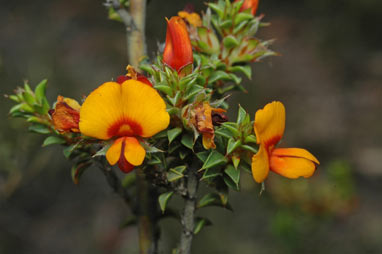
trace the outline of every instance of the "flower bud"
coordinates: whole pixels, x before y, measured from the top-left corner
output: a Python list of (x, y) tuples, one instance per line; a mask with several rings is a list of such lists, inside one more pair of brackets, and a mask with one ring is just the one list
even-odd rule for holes
[(167, 65), (174, 69), (179, 73), (184, 67), (193, 63), (193, 55), (192, 48), (186, 25), (182, 18), (176, 16), (167, 21), (167, 27), (166, 40), (165, 47), (163, 55), (163, 62)]
[[(244, 11), (248, 9), (250, 9), (253, 16), (254, 14), (255, 16), (258, 7), (259, 1), (260, 0), (244, 0), (244, 1), (240, 9), (240, 11)], [(236, 2), (240, 1), (238, 0), (234, 1)]]

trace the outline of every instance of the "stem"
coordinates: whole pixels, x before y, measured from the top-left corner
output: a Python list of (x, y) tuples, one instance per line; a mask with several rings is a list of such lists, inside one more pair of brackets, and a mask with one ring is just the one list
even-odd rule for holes
[(194, 225), (196, 206), (196, 194), (198, 186), (198, 180), (196, 174), (196, 170), (191, 167), (188, 173), (187, 186), (187, 194), (185, 197), (185, 205), (184, 212), (182, 216), (182, 226), (183, 228), (180, 241), (180, 245), (179, 249), (181, 254), (191, 254), (191, 246), (193, 238)]
[(146, 47), (145, 32), (145, 27), (146, 5), (146, 0), (130, 0), (130, 13), (134, 22), (135, 28), (130, 31), (130, 33), (128, 29), (127, 36), (127, 44), (129, 63), (131, 65), (138, 68), (139, 67), (139, 63), (143, 56), (145, 56), (147, 51)]

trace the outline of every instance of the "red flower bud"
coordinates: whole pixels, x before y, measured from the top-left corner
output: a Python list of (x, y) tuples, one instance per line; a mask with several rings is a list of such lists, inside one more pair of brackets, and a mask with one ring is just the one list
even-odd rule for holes
[(186, 25), (181, 17), (176, 16), (167, 21), (167, 27), (166, 40), (165, 47), (163, 55), (163, 62), (167, 65), (179, 72), (180, 72), (182, 68), (188, 65), (193, 63), (193, 55), (192, 48)]
[[(245, 11), (243, 10), (251, 9), (252, 16), (253, 15), (255, 15), (258, 7), (259, 1), (260, 0), (244, 0), (244, 1), (240, 9), (240, 11)], [(236, 2), (240, 1), (238, 0), (234, 1)]]

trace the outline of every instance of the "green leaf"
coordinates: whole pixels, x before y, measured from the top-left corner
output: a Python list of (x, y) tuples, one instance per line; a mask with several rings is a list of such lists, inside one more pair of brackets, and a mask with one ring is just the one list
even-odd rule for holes
[(232, 155), (232, 159), (231, 157), (234, 166), (237, 170), (238, 168), (238, 166), (240, 162), (240, 157), (234, 155), (233, 157)]
[(209, 193), (205, 195), (198, 201), (197, 206), (197, 208), (200, 208), (205, 207), (211, 205), (215, 205), (221, 203), (221, 200), (219, 195), (215, 193)]
[(251, 146), (245, 145), (241, 145), (241, 149), (242, 148), (255, 154), (256, 154), (258, 150), (254, 148)]
[(209, 151), (205, 151), (197, 153), (196, 154), (196, 155), (198, 158), (199, 159), (204, 163), (210, 153)]
[(80, 178), (84, 172), (92, 163), (93, 162), (86, 161), (79, 163), (79, 164), (72, 167), (71, 172), (72, 179), (74, 183), (74, 184), (78, 184)]
[(229, 176), (225, 175), (224, 174), (223, 179), (224, 181), (227, 186), (232, 189), (236, 191), (239, 191), (239, 188), (237, 184), (233, 182), (233, 181)]
[(219, 80), (230, 80), (231, 78), (229, 74), (223, 71), (217, 71), (213, 72), (209, 78), (208, 83), (211, 84)]
[(208, 3), (208, 5), (212, 10), (216, 12), (221, 19), (224, 17), (224, 8), (223, 8), (217, 4), (213, 3)]
[(162, 194), (158, 197), (158, 201), (160, 206), (160, 208), (163, 214), (165, 212), (167, 204), (169, 200), (172, 196), (174, 192), (172, 191), (168, 192)]
[(23, 95), (23, 97), (26, 103), (31, 106), (36, 103), (36, 100), (32, 93), (24, 92)]
[(155, 85), (155, 89), (156, 89), (166, 94), (167, 95), (171, 96), (173, 93), (173, 91), (171, 87), (166, 84), (165, 84), (159, 83), (161, 84)]
[(172, 182), (184, 177), (183, 172), (185, 171), (186, 167), (186, 166), (182, 165), (184, 166), (178, 166), (174, 168), (171, 168), (167, 173), (167, 177), (168, 181)]
[(241, 141), (240, 140), (236, 140), (232, 138), (231, 137), (228, 141), (227, 148), (227, 155), (231, 154), (231, 153), (241, 145)]
[(223, 127), (221, 127), (215, 130), (215, 135), (218, 135), (229, 139), (230, 137), (231, 139), (232, 135), (231, 131), (230, 131), (227, 129)]
[(73, 144), (67, 147), (63, 150), (63, 153), (66, 159), (69, 159), (72, 154), (80, 143), (75, 143), (77, 144)]
[(28, 127), (29, 131), (30, 131), (41, 134), (47, 134), (51, 133), (51, 131), (47, 126), (40, 124), (34, 124)]
[(61, 138), (63, 137), (54, 136), (50, 136), (46, 138), (43, 143), (42, 146), (43, 147), (54, 144), (62, 144), (66, 143), (65, 139)]
[(223, 45), (228, 49), (230, 49), (234, 47), (236, 47), (240, 45), (240, 43), (234, 36), (230, 35), (226, 37), (225, 37), (223, 41)]
[(195, 235), (199, 233), (203, 228), (205, 226), (213, 225), (211, 224), (213, 223), (209, 220), (205, 218), (197, 218), (195, 223), (194, 232)]
[(233, 66), (229, 68), (229, 71), (236, 72), (240, 72), (244, 74), (248, 79), (251, 79), (252, 74), (252, 70), (250, 65), (246, 65), (242, 66), (238, 65), (237, 66)]
[(162, 164), (162, 160), (158, 157), (159, 156), (153, 155), (149, 161), (146, 163), (149, 165), (153, 165)]
[(202, 180), (211, 180), (211, 178), (216, 178), (214, 177), (221, 176), (222, 174), (220, 168), (221, 167), (212, 167), (214, 168), (209, 168), (205, 170), (201, 179)]
[(239, 13), (235, 16), (234, 24), (236, 24), (234, 25), (241, 23), (243, 21), (247, 20), (252, 19), (254, 18), (252, 14), (251, 13), (241, 12)]
[(99, 156), (106, 156), (106, 153), (109, 148), (110, 148), (111, 144), (112, 143), (108, 143), (99, 150), (92, 156), (93, 158)]
[(167, 131), (168, 141), (169, 139), (169, 144), (178, 136), (181, 134), (182, 130), (182, 129), (177, 127), (177, 128), (172, 129)]
[(235, 121), (239, 124), (241, 124), (243, 122), (247, 115), (247, 113), (243, 107), (242, 108), (240, 104), (239, 107), (237, 121)]
[(204, 87), (198, 85), (195, 85), (191, 86), (189, 90), (188, 89), (184, 98), (185, 100), (189, 100), (191, 98), (195, 95), (199, 93), (204, 90)]
[(17, 103), (21, 102), (20, 101), (19, 97), (15, 95), (8, 95), (10, 96), (5, 96), (8, 98), (12, 100)]
[(44, 79), (36, 86), (35, 91), (35, 95), (37, 103), (41, 105), (43, 102), (44, 98), (46, 98), (46, 91), (47, 79)]
[(232, 134), (232, 136), (237, 137), (240, 135), (239, 128), (238, 124), (231, 122), (224, 122), (226, 123), (222, 123), (221, 126), (224, 127), (229, 130)]
[(182, 136), (181, 143), (186, 147), (192, 150), (194, 145), (194, 143), (193, 136), (189, 134), (186, 134)]
[(225, 156), (215, 150), (212, 150), (212, 151), (207, 158), (204, 163), (201, 169), (201, 170), (206, 169), (219, 165), (226, 163), (227, 163), (228, 160), (227, 159)]
[(244, 142), (247, 143), (257, 143), (257, 140), (255, 136), (253, 135), (249, 135), (245, 137)]
[(236, 169), (235, 168), (234, 166), (230, 165), (228, 165), (224, 172), (225, 172), (225, 174), (229, 176), (232, 181), (236, 184), (237, 188), (239, 187), (240, 175), (240, 170)]

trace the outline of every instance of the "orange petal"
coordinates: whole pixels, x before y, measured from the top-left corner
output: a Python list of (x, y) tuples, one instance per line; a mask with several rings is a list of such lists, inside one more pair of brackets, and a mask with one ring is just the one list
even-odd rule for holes
[(86, 99), (81, 108), (79, 125), (81, 132), (85, 135), (105, 140), (113, 137), (124, 136), (135, 136), (150, 137), (168, 126), (170, 117), (166, 110), (166, 104), (155, 89), (139, 81), (130, 79), (124, 82), (121, 85), (115, 82), (108, 82), (102, 85), (91, 93)]
[[(243, 10), (251, 9), (252, 16), (253, 15), (255, 15), (258, 7), (259, 1), (260, 0), (244, 0), (244, 1), (240, 9), (240, 11), (245, 11)], [(238, 0), (234, 1), (236, 2), (240, 1)]]
[(70, 132), (70, 131), (75, 132), (79, 132), (79, 123), (80, 115), (79, 111), (81, 106), (74, 100), (69, 98), (65, 98), (62, 96), (58, 96), (56, 104), (54, 109), (51, 113), (52, 121), (55, 129), (61, 133)]
[(187, 20), (188, 23), (195, 27), (199, 27), (202, 26), (202, 21), (199, 15), (200, 14), (198, 14), (194, 12), (190, 13), (186, 11), (179, 11), (178, 14), (178, 16), (186, 20)]
[(106, 154), (106, 158), (110, 165), (115, 165), (121, 157), (122, 145), (124, 138), (120, 138), (116, 140), (115, 140), (113, 144), (111, 146), (107, 151)]
[(125, 137), (124, 140), (124, 155), (125, 159), (132, 165), (135, 166), (141, 165), (145, 157), (146, 153), (145, 149), (141, 145), (136, 138), (132, 137)]
[(214, 133), (203, 133), (202, 139), (203, 147), (207, 150), (212, 148), (213, 149), (217, 148), (216, 147), (216, 146), (214, 142)]
[(307, 178), (313, 175), (316, 168), (316, 162), (318, 165), (318, 160), (311, 154), (307, 151), (303, 149), (293, 148), (287, 149), (275, 149), (272, 153), (270, 160), (270, 169), (274, 172), (288, 178), (295, 179), (299, 177)]
[(176, 16), (167, 21), (167, 27), (166, 40), (165, 47), (163, 55), (163, 62), (174, 69), (179, 72), (185, 66), (193, 63), (193, 57), (192, 48), (187, 28), (182, 18)]
[(260, 183), (264, 181), (268, 175), (269, 171), (269, 156), (267, 151), (264, 145), (260, 145), (259, 150), (252, 158), (252, 164), (251, 169), (252, 167), (252, 173), (253, 177), (256, 182)]
[(267, 104), (264, 108), (257, 111), (255, 117), (254, 128), (257, 139), (257, 144), (264, 143), (266, 147), (274, 146), (279, 142), (283, 135), (285, 127), (285, 108), (283, 104), (278, 101), (274, 101), (274, 102)]
[(277, 148), (272, 151), (272, 155), (282, 157), (293, 157), (304, 158), (309, 160), (319, 165), (320, 164), (316, 157), (309, 152), (305, 149), (297, 148)]

